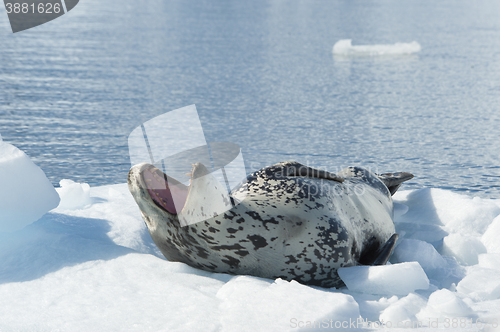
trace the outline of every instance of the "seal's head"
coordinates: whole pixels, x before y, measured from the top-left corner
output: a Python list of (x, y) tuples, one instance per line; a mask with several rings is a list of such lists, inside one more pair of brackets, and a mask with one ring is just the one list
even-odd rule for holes
[(132, 167), (128, 175), (128, 187), (140, 209), (144, 220), (153, 240), (167, 259), (184, 262), (194, 266), (190, 252), (196, 247), (198, 251), (207, 246), (202, 241), (191, 234), (188, 225), (194, 226), (198, 223), (214, 217), (232, 208), (233, 201), (227, 191), (207, 169), (202, 163), (195, 163), (190, 174), (191, 178), (188, 186), (167, 175), (151, 164), (142, 163)]

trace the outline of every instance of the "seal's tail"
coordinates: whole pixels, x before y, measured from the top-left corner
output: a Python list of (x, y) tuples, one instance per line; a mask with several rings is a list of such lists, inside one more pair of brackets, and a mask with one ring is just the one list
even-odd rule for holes
[(403, 182), (407, 181), (413, 178), (413, 174), (405, 172), (398, 172), (396, 173), (386, 173), (379, 175), (378, 176), (382, 182), (386, 185), (392, 196), (396, 192)]

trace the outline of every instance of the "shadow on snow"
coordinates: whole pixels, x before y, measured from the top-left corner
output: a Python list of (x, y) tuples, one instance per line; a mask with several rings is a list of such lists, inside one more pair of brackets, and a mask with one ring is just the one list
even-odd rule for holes
[(54, 213), (48, 213), (34, 223), (18, 231), (10, 233), (0, 233), (0, 283), (31, 281), (66, 267), (93, 260), (110, 260), (136, 251), (116, 244), (106, 234), (111, 230), (107, 220), (77, 217)]

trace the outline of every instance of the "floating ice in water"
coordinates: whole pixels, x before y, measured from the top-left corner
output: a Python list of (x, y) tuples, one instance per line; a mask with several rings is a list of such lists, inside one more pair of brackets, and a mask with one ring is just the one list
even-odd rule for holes
[(333, 47), (332, 51), (334, 55), (353, 56), (368, 56), (391, 55), (402, 55), (415, 53), (420, 51), (421, 47), (419, 43), (415, 41), (408, 43), (403, 43), (372, 45), (358, 45), (352, 46), (352, 39), (342, 39), (337, 42)]
[(406, 262), (398, 264), (379, 266), (356, 266), (338, 269), (338, 273), (340, 277), (344, 282), (350, 291), (372, 294), (393, 295), (406, 295), (418, 289), (429, 289), (429, 280), (424, 271), (418, 262)]
[(40, 168), (33, 163), (27, 155), (16, 147), (0, 139), (0, 231), (12, 231), (20, 229), (39, 219), (44, 214), (58, 205), (60, 199), (54, 188)]
[(68, 179), (64, 179), (59, 182), (61, 187), (56, 189), (61, 199), (60, 203), (57, 208), (64, 210), (69, 210), (80, 209), (85, 207), (91, 204), (90, 195), (90, 186), (86, 183), (77, 183)]
[[(255, 331), (300, 330), (309, 326), (327, 330), (354, 322), (357, 328), (358, 316), (365, 320), (391, 322), (394, 331), (400, 321), (403, 327), (429, 326), (431, 317), (459, 317), (493, 321), (500, 317), (500, 253), (490, 253), (496, 247), (494, 241), (499, 234), (500, 218), (494, 215), (500, 200), (477, 199), (443, 190), (429, 189), (397, 192), (394, 197), (396, 204), (403, 204), (409, 208), (405, 214), (399, 213), (395, 223), (398, 228), (404, 227), (392, 261), (416, 260), (422, 268), (416, 262), (383, 266), (346, 268), (359, 282), (350, 283), (344, 275), (344, 280), (351, 289), (323, 289), (285, 281), (212, 273), (192, 268), (183, 263), (164, 261), (149, 235), (140, 212), (127, 188), (127, 183), (116, 185), (90, 188), (91, 196), (101, 202), (80, 210), (56, 210), (45, 215), (35, 224), (11, 234), (0, 234), (0, 299), (9, 305), (2, 308), (0, 330), (58, 330), (63, 323), (65, 330), (77, 331), (100, 330), (129, 330), (154, 331)], [(452, 257), (438, 257), (443, 238), (455, 232), (482, 240), (489, 252), (478, 256), (478, 265), (462, 266)], [(377, 276), (359, 273), (378, 269), (384, 272)], [(469, 207), (461, 216), (459, 212), (464, 204)], [(431, 285), (425, 290), (416, 290), (427, 287), (427, 276)], [(440, 318), (439, 325), (444, 328), (444, 320)], [(466, 232), (478, 226), (479, 230)], [(407, 271), (400, 267), (410, 266)]]

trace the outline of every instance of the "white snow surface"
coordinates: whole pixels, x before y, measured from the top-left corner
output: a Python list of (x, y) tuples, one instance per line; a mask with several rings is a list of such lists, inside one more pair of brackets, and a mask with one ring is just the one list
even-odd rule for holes
[(0, 232), (11, 231), (20, 229), (42, 217), (45, 213), (54, 208), (59, 204), (59, 196), (43, 171), (31, 161), (31, 159), (22, 151), (13, 145), (2, 140), (0, 135)]
[(373, 56), (396, 55), (405, 55), (419, 52), (421, 51), (421, 47), (419, 43), (415, 41), (408, 43), (383, 44), (367, 45), (352, 45), (352, 39), (343, 39), (336, 42), (333, 47), (332, 52), (334, 55), (347, 56)]
[[(343, 268), (340, 273), (348, 285), (340, 289), (312, 287), (294, 282), (205, 272), (178, 262), (170, 262), (164, 259), (152, 241), (126, 184), (90, 188), (90, 196), (74, 194), (85, 190), (83, 185), (67, 182), (69, 197), (74, 209), (60, 207), (47, 213), (34, 223), (16, 231), (0, 233), (0, 331), (270, 331), (325, 330), (346, 327), (361, 330), (395, 330), (399, 328), (420, 326), (431, 330), (437, 328), (468, 331), (495, 330), (500, 322), (500, 255), (496, 239), (499, 227), (500, 201), (468, 197), (440, 189), (426, 189), (397, 192), (394, 198), (397, 212), (396, 229), (400, 236), (393, 256), (387, 266)], [(53, 188), (48, 188), (42, 195), (52, 192)]]

